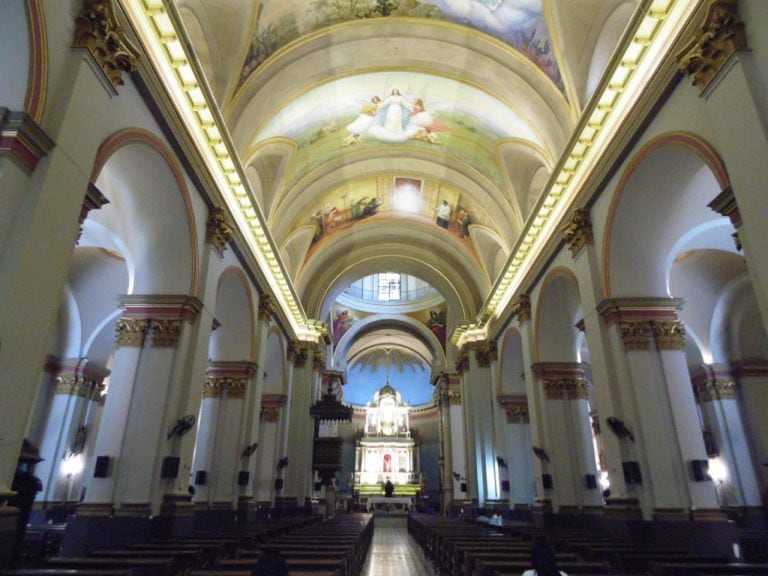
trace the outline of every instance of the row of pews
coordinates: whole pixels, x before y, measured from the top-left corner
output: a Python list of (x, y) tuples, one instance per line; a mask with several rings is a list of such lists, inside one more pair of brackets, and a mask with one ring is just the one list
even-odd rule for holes
[[(618, 576), (768, 576), (768, 564), (735, 562), (727, 556), (693, 554), (681, 548), (652, 546), (645, 543), (623, 541), (575, 533), (548, 534), (548, 538), (553, 547), (560, 570), (570, 575), (601, 576), (607, 575)], [(449, 517), (416, 515), (408, 518), (408, 531), (438, 572), (445, 576), (518, 576), (531, 568), (531, 550), (533, 538), (538, 534), (543, 534), (543, 529), (523, 525), (502, 530), (492, 526)]]
[(371, 514), (349, 514), (326, 520), (319, 518), (293, 518), (250, 525), (234, 525), (210, 531), (197, 531), (184, 538), (157, 540), (110, 550), (91, 550), (87, 557), (52, 557), (35, 567), (0, 572), (0, 576), (251, 576), (264, 550), (278, 551), (285, 560), (291, 576), (353, 576), (361, 571), (373, 534), (373, 523)]

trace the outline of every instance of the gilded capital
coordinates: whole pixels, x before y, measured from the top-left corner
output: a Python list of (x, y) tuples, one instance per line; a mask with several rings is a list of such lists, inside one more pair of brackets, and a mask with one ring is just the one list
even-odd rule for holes
[(143, 347), (146, 334), (149, 328), (149, 320), (138, 318), (122, 318), (116, 323), (117, 343), (117, 347)]
[(281, 408), (285, 405), (287, 398), (285, 395), (269, 395), (265, 394), (262, 398), (262, 402), (260, 416), (263, 421), (268, 422), (278, 422)]
[(203, 398), (221, 398), (223, 395), (224, 383), (221, 379), (215, 378), (207, 378), (203, 385), (202, 394)]
[(620, 334), (626, 351), (649, 350), (650, 344), (651, 327), (649, 322), (643, 320), (639, 321), (620, 320), (618, 323)]
[(321, 354), (319, 353), (314, 355), (313, 360), (313, 370), (323, 373), (326, 369), (326, 358)]
[(683, 323), (678, 320), (655, 320), (651, 322), (651, 328), (653, 332), (657, 350), (685, 350), (685, 329)]
[(498, 354), (497, 343), (494, 341), (483, 341), (475, 344), (475, 355), (477, 362), (480, 367), (489, 367), (493, 361), (498, 360)]
[(227, 397), (231, 399), (240, 399), (244, 398), (246, 393), (248, 380), (244, 378), (235, 378), (227, 380)]
[(280, 407), (274, 406), (262, 406), (260, 414), (262, 421), (275, 423), (278, 422), (280, 414)]
[(152, 347), (175, 347), (180, 337), (182, 328), (182, 319), (153, 319), (149, 321), (149, 334)]
[(584, 400), (588, 399), (589, 387), (588, 381), (583, 378), (576, 377), (574, 378), (566, 378), (548, 379), (542, 380), (542, 385), (545, 395), (549, 399), (561, 399)]
[(219, 207), (211, 208), (206, 224), (206, 243), (211, 243), (221, 256), (226, 249), (227, 243), (230, 241), (233, 234), (233, 228), (228, 219), (224, 210)]
[(460, 390), (456, 389), (447, 391), (448, 401), (450, 405), (462, 405), (462, 394)]
[(128, 39), (117, 20), (111, 0), (84, 0), (84, 6), (75, 21), (75, 30), (73, 44), (73, 48), (85, 48), (96, 62), (110, 85), (114, 88), (124, 84), (122, 73), (135, 71), (138, 52)]
[(288, 346), (287, 359), (292, 362), (296, 368), (305, 368), (309, 353), (309, 348), (306, 346), (301, 344), (296, 341), (291, 341)]
[(564, 240), (568, 243), (572, 256), (575, 258), (584, 246), (593, 244), (593, 234), (589, 211), (585, 209), (576, 209), (570, 220), (562, 229)]
[(725, 378), (712, 381), (699, 382), (694, 384), (694, 392), (699, 403), (706, 403), (721, 400), (735, 400), (737, 395), (738, 385), (733, 379)]
[(697, 35), (678, 53), (679, 67), (681, 71), (693, 77), (693, 84), (699, 88), (700, 94), (704, 93), (727, 63), (736, 52), (748, 50), (744, 22), (738, 17), (738, 0), (714, 0), (710, 3), (707, 15)]
[(527, 399), (525, 396), (499, 396), (498, 400), (504, 409), (506, 414), (508, 423), (529, 423), (529, 411)]
[(259, 320), (269, 322), (273, 317), (275, 310), (275, 303), (274, 298), (269, 294), (263, 293), (259, 295), (258, 316)]
[(513, 315), (517, 317), (519, 325), (521, 325), (525, 322), (531, 320), (531, 309), (530, 296), (527, 294), (521, 294), (511, 303), (511, 310)]
[(469, 370), (469, 353), (466, 345), (459, 350), (455, 363), (455, 367), (456, 371), (460, 376)]

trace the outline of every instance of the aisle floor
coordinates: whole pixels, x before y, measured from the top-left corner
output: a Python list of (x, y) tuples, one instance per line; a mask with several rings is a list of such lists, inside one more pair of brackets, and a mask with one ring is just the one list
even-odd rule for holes
[(437, 576), (436, 572), (413, 539), (409, 536), (406, 525), (407, 519), (402, 516), (377, 516), (374, 520), (375, 524), (373, 538), (361, 576)]

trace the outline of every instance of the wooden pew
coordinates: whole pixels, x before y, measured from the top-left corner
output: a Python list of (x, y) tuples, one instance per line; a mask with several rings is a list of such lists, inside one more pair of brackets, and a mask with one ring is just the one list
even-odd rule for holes
[(56, 557), (47, 559), (43, 566), (46, 568), (57, 569), (86, 570), (132, 570), (135, 576), (172, 576), (171, 569), (172, 558), (95, 558), (89, 557), (85, 558), (71, 557)]
[(98, 558), (139, 559), (148, 558), (162, 558), (171, 560), (170, 573), (175, 574), (195, 567), (199, 567), (203, 565), (202, 549), (186, 550), (173, 549), (161, 550), (126, 550), (93, 550), (89, 552), (89, 557)]
[(765, 576), (768, 572), (768, 564), (726, 563), (727, 564), (711, 563), (685, 562), (654, 562), (651, 566), (651, 573), (655, 576), (751, 576)]
[[(476, 571), (477, 576), (492, 576), (496, 574), (521, 574), (525, 571), (531, 569), (531, 562), (530, 559), (526, 561), (512, 561), (500, 560), (478, 561)], [(606, 562), (564, 562), (558, 564), (560, 570), (570, 575), (597, 575), (610, 574), (612, 571), (610, 565)]]

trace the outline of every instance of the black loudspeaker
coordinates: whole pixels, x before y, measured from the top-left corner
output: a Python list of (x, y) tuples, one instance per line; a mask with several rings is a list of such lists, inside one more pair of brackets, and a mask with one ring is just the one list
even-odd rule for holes
[(635, 461), (626, 461), (622, 463), (624, 477), (626, 484), (642, 484), (642, 476), (640, 467), (639, 462)]
[(508, 480), (505, 480), (501, 481), (501, 488), (503, 492), (509, 492), (510, 490), (510, 483)]
[(94, 472), (94, 477), (99, 478), (104, 478), (108, 476), (110, 463), (110, 456), (97, 456), (96, 458)]
[(708, 472), (708, 460), (690, 460), (691, 467), (694, 480), (698, 482), (712, 480)]
[(180, 461), (179, 457), (172, 456), (168, 456), (163, 459), (161, 470), (161, 478), (166, 479), (170, 479), (178, 477), (178, 472)]
[(194, 484), (200, 486), (205, 485), (207, 480), (207, 472), (204, 470), (200, 470), (196, 472), (195, 477)]
[(278, 491), (283, 489), (284, 481), (282, 478), (276, 478), (274, 482), (274, 489)]
[(241, 486), (245, 486), (249, 483), (250, 477), (250, 472), (246, 470), (244, 471), (239, 471), (238, 476), (238, 485)]
[(549, 490), (553, 489), (553, 480), (551, 475), (549, 474), (542, 474), (542, 483), (543, 487), (545, 490)]
[(461, 482), (460, 484), (460, 488), (461, 492), (466, 493), (468, 490), (467, 483), (465, 482)]
[(321, 491), (322, 487), (322, 486), (321, 482), (315, 482), (314, 485), (314, 491), (317, 492)]
[(597, 488), (597, 480), (596, 475), (592, 474), (587, 474), (585, 475), (586, 487), (587, 489), (592, 490)]

